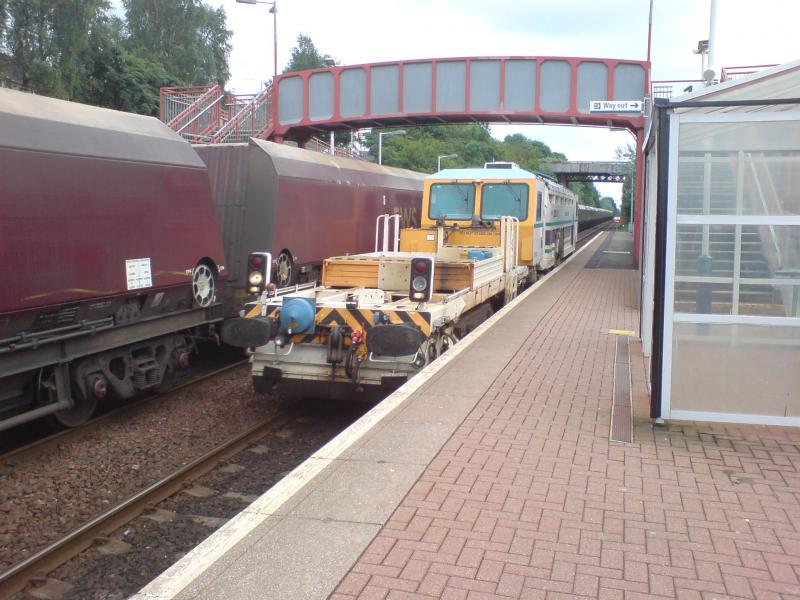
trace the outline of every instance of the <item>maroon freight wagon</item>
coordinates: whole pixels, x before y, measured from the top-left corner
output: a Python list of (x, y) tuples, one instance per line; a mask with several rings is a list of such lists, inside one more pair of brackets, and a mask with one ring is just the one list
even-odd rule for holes
[(217, 214), (229, 267), (229, 289), (240, 302), (246, 289), (247, 257), (250, 252), (271, 252), (274, 264), (273, 275), (278, 286), (318, 278), (321, 261), (330, 256), (368, 252), (374, 249), (377, 216), (385, 214), (401, 214), (403, 227), (418, 226), (424, 174), (258, 140), (252, 138), (249, 143), (199, 146), (194, 147), (208, 166)]
[(66, 425), (84, 421), (107, 392), (126, 398), (143, 389), (164, 386), (176, 368), (185, 364), (196, 334), (222, 315), (216, 292), (224, 277), (224, 259), (205, 166), (189, 144), (156, 119), (0, 89), (0, 252), (4, 284), (0, 288), (0, 430), (49, 413)]

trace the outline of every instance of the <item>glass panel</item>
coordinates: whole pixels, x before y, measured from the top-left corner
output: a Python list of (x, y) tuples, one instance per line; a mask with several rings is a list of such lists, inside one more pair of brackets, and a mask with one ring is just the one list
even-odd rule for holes
[(303, 81), (299, 76), (283, 78), (279, 82), (278, 87), (280, 100), (279, 105), (279, 122), (282, 124), (291, 124), (299, 122), (303, 116)]
[(427, 62), (423, 63), (413, 63), (404, 65), (403, 70), (403, 110), (407, 113), (419, 113), (431, 111), (432, 90), (432, 63)]
[(673, 344), (671, 406), (672, 410), (684, 410), (800, 417), (800, 327), (674, 323)]
[(333, 104), (334, 96), (333, 87), (334, 79), (332, 73), (313, 73), (309, 78), (309, 119), (314, 120), (325, 120), (331, 118), (333, 114)]
[(436, 81), (436, 110), (439, 112), (456, 111), (465, 111), (466, 85), (466, 63), (463, 61), (455, 62), (443, 62), (437, 63), (436, 72), (437, 76)]
[(540, 75), (541, 79), (541, 92), (540, 103), (542, 111), (553, 112), (566, 112), (569, 108), (571, 84), (571, 64), (565, 61), (548, 60), (542, 63)]
[(781, 121), (777, 122), (692, 123), (682, 123), (680, 130), (678, 180), (678, 213), (686, 214), (800, 215), (800, 121)]
[(528, 184), (506, 183), (492, 183), (483, 185), (481, 195), (481, 218), (485, 220), (498, 220), (503, 216), (517, 217), (521, 222), (526, 220), (529, 194), (529, 188)]
[(644, 95), (644, 83), (645, 75), (643, 67), (637, 64), (627, 64), (623, 63), (617, 65), (614, 70), (615, 75), (614, 84), (614, 93), (613, 98), (616, 100), (641, 100)]
[(500, 77), (501, 65), (499, 60), (490, 60), (488, 61), (472, 61), (470, 67), (470, 110), (475, 111), (491, 110), (495, 111), (500, 110)]
[[(735, 237), (735, 225), (694, 225), (678, 224), (676, 230), (675, 283), (674, 311), (695, 314), (732, 314)], [(719, 281), (720, 277), (728, 281)]]
[(742, 226), (741, 274), (740, 287), (739, 314), (775, 316), (800, 317), (800, 258), (800, 226), (769, 225), (765, 226)]
[(521, 111), (533, 111), (535, 107), (535, 76), (536, 62), (532, 60), (508, 60), (506, 64), (505, 81), (505, 109), (510, 112)]
[(371, 107), (372, 113), (376, 115), (397, 113), (399, 109), (399, 67), (396, 65), (381, 66), (373, 67), (371, 71)]
[[(608, 99), (608, 88), (607, 84), (608, 76), (608, 68), (604, 63), (596, 62), (583, 62), (578, 65), (577, 80), (577, 107), (579, 111), (585, 113), (589, 112), (589, 105), (592, 100), (604, 100)], [(639, 99), (640, 95), (631, 99)]]
[(430, 193), (429, 218), (435, 220), (439, 219), (460, 220), (472, 220), (474, 212), (475, 185), (466, 183), (448, 183), (446, 184), (432, 184)]
[(363, 115), (366, 111), (366, 72), (362, 69), (349, 69), (342, 72), (340, 78), (340, 112), (343, 117)]

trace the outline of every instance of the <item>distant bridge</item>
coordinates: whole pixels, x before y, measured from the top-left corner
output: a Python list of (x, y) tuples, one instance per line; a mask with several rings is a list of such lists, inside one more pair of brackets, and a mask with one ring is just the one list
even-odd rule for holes
[(560, 183), (565, 184), (571, 181), (603, 182), (622, 183), (633, 174), (630, 163), (626, 162), (568, 161), (570, 162), (545, 162), (541, 165), (551, 170)]

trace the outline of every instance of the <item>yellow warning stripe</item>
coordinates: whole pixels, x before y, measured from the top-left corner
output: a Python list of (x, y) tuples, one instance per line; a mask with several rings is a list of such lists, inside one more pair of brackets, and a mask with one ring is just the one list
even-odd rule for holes
[(422, 315), (416, 312), (408, 312), (412, 320), (426, 335), (430, 335), (430, 324), (426, 321)]
[[(428, 314), (414, 311), (393, 311), (322, 307), (317, 309), (315, 317), (315, 325), (325, 327), (332, 327), (336, 325), (345, 326), (355, 330), (366, 331), (375, 324), (376, 313), (382, 322), (387, 322), (391, 324), (405, 324), (417, 326), (426, 337), (432, 332)], [(324, 343), (323, 339), (319, 335), (309, 333), (293, 336), (294, 342), (307, 343)], [(262, 313), (262, 308), (260, 304), (256, 304), (246, 314), (247, 318), (260, 317)], [(267, 316), (271, 316), (279, 307), (275, 305), (267, 308)]]

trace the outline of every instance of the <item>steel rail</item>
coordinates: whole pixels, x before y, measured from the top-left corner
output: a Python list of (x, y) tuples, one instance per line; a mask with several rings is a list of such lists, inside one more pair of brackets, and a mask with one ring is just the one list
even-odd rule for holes
[(298, 411), (294, 410), (289, 413), (268, 419), (182, 467), (108, 510), (0, 574), (0, 598), (8, 598), (23, 589), (33, 580), (48, 574), (120, 527), (134, 520), (149, 508), (182, 490), (188, 482), (196, 479), (209, 472), (222, 462), (241, 452), (254, 442), (295, 418)]
[[(75, 428), (67, 429), (7, 452), (0, 456), (0, 465), (12, 458), (17, 458), (22, 455), (44, 450), (49, 446), (57, 442), (63, 443), (64, 439), (72, 435), (85, 434), (95, 429), (104, 422), (114, 417), (136, 410), (141, 410), (146, 403), (138, 402), (136, 404), (128, 405), (121, 407), (89, 421)], [(149, 398), (150, 403), (162, 402), (174, 394), (226, 372), (248, 363), (250, 359), (244, 359), (199, 376), (187, 382), (181, 383), (164, 393)]]

